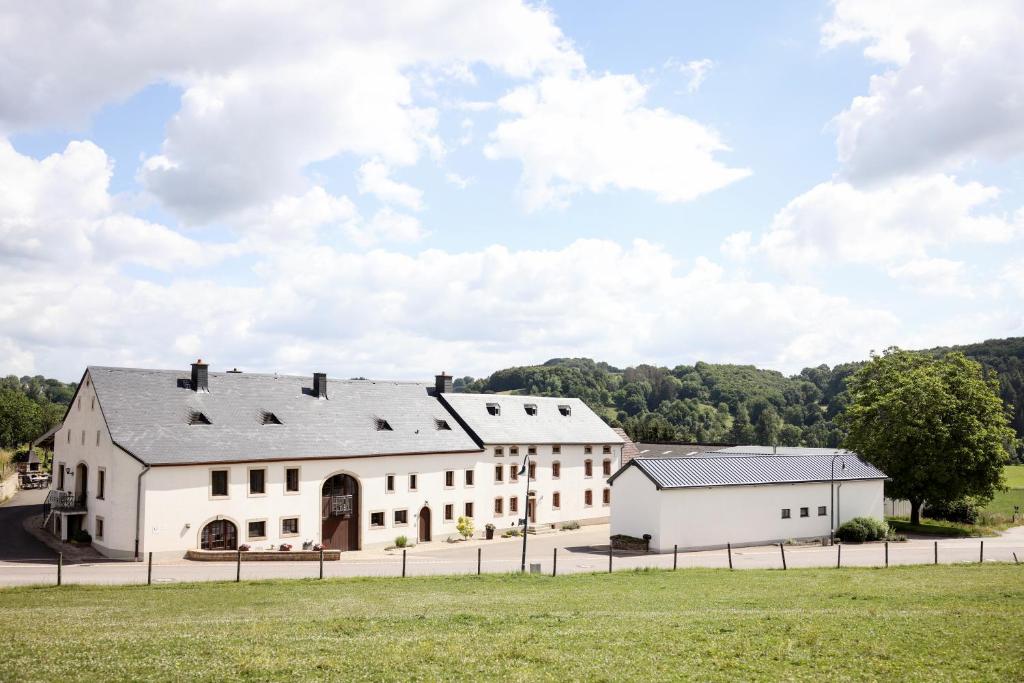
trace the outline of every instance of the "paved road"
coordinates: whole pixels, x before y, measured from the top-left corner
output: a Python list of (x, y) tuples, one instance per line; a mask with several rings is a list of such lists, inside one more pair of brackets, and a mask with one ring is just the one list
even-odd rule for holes
[[(485, 573), (502, 573), (520, 570), (521, 538), (451, 544), (436, 542), (408, 550), (406, 570), (409, 576), (432, 574), (471, 574), (477, 572), (477, 551), (482, 550), (480, 568)], [(543, 573), (551, 573), (554, 548), (558, 550), (558, 574), (608, 571), (607, 550), (599, 545), (607, 542), (608, 527), (604, 525), (528, 538), (528, 563), (540, 563)], [(362, 576), (401, 576), (403, 559), (400, 552), (366, 551), (343, 554), (341, 561), (324, 563), (325, 577)], [(64, 567), (63, 580), (67, 583), (126, 584), (146, 582), (147, 568), (143, 563), (109, 562), (85, 562)], [(235, 579), (235, 563), (212, 563), (177, 560), (153, 564), (153, 583)], [(4, 551), (0, 564), (0, 585), (23, 585), (56, 582), (56, 566), (17, 560)], [(240, 566), (243, 579), (317, 577), (319, 568), (317, 562), (245, 562)], [(1024, 562), (1024, 527), (1018, 527), (997, 538), (984, 539), (984, 561), (1014, 561), (1013, 552)], [(832, 567), (836, 564), (839, 547), (791, 546), (785, 548), (787, 567)], [(889, 543), (889, 563), (893, 565), (933, 563), (935, 548), (933, 540), (917, 539), (902, 543)], [(733, 549), (732, 556), (734, 568), (782, 568), (782, 555), (777, 545)], [(940, 563), (976, 563), (980, 560), (981, 539), (949, 539), (938, 541)], [(844, 545), (840, 554), (843, 566), (885, 566), (884, 544)], [(728, 567), (729, 559), (726, 550), (680, 553), (677, 559), (678, 567)], [(662, 555), (616, 556), (613, 561), (616, 570), (650, 567), (669, 569), (674, 565), (672, 553)], [(37, 556), (53, 557), (46, 548), (30, 551)]]
[[(17, 492), (15, 496), (0, 508), (0, 561), (26, 564), (41, 563), (52, 564), (56, 559), (56, 553), (31, 535), (25, 532), (22, 525), (25, 518), (34, 515), (40, 514), (42, 504), (46, 497), (47, 489), (37, 489)], [(0, 582), (4, 573), (0, 570)]]

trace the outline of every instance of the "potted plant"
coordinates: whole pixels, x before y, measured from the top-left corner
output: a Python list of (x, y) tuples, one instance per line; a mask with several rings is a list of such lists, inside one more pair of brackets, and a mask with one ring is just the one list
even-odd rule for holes
[(238, 547), (238, 551), (241, 552), (247, 552), (250, 550), (250, 546), (247, 544), (243, 544), (239, 546)]
[(490, 540), (494, 538), (495, 525), (490, 523), (485, 525), (485, 536), (486, 540)]
[(279, 547), (279, 551), (285, 552), (290, 551), (291, 551), (292, 547), (292, 545), (287, 543), (282, 543)]

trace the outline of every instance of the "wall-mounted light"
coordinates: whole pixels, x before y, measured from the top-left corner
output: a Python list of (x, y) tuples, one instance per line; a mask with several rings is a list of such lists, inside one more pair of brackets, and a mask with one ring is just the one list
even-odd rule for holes
[(67, 467), (66, 469), (65, 467), (65, 473), (68, 475), (72, 475), (72, 471), (71, 468)]

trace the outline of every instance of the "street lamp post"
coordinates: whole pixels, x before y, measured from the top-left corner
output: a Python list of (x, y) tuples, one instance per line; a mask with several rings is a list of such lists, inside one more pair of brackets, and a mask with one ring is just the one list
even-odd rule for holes
[[(830, 544), (834, 546), (835, 526), (835, 467), (836, 459), (846, 454), (843, 453), (837, 453), (832, 456), (831, 467), (830, 496)], [(841, 462), (841, 470), (846, 470), (845, 460)]]
[(519, 476), (525, 476), (526, 484), (526, 493), (524, 501), (522, 524), (522, 534), (523, 538), (522, 549), (521, 572), (525, 573), (526, 567), (527, 533), (529, 518), (529, 505), (530, 481), (528, 465), (529, 457), (529, 452), (524, 457), (523, 464), (519, 472)]

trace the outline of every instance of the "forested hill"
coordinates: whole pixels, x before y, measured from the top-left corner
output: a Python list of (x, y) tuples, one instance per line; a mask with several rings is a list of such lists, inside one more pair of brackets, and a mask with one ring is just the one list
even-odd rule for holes
[(63, 382), (38, 376), (21, 378), (11, 375), (0, 379), (0, 449), (13, 449), (27, 444), (60, 422), (76, 390), (77, 384)]
[[(455, 381), (456, 391), (525, 393), (554, 396), (578, 396), (613, 424), (623, 426), (633, 439), (643, 441), (721, 442), (837, 447), (843, 437), (833, 418), (842, 411), (847, 400), (845, 380), (866, 361), (806, 368), (796, 375), (788, 376), (776, 371), (741, 365), (699, 363), (671, 368), (642, 365), (621, 369), (585, 358), (552, 359), (541, 365), (501, 369), (485, 379), (460, 378)], [(1024, 338), (1011, 338), (955, 347), (929, 349), (937, 355), (958, 349), (998, 375), (1003, 400), (1013, 407), (1013, 426), (1019, 437), (1024, 436)]]

